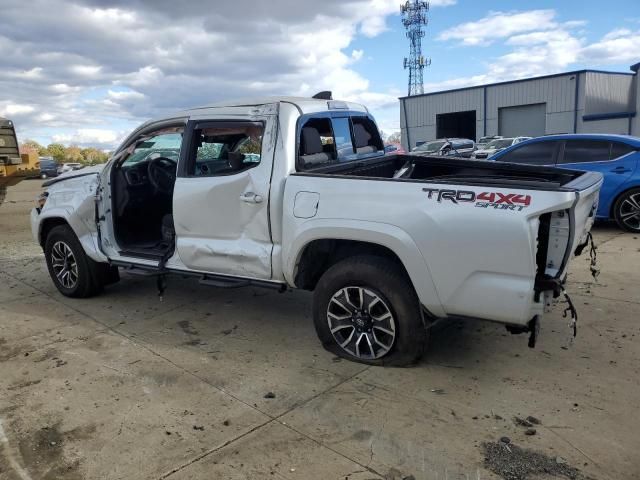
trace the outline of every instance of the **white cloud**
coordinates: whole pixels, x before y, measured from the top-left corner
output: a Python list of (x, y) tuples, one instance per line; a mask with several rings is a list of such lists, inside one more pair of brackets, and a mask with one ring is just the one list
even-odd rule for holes
[[(458, 25), (439, 35), (439, 40), (449, 39), (469, 46), (488, 45), (493, 42), (501, 41), (503, 46), (510, 48), (507, 53), (488, 59), (483, 73), (436, 82), (425, 83), (425, 91), (437, 91), (562, 72), (570, 69), (575, 65), (586, 66), (590, 68), (637, 61), (640, 50), (640, 31), (634, 31), (628, 28), (617, 28), (604, 35), (600, 40), (590, 43), (583, 37), (586, 33), (582, 29), (587, 23), (582, 20), (556, 21), (556, 12), (552, 10), (535, 10), (526, 12), (494, 12), (479, 20)], [(512, 22), (516, 17), (518, 21)]]
[(121, 91), (116, 91), (109, 89), (107, 93), (108, 97), (113, 100), (117, 101), (130, 100), (141, 100), (145, 98), (145, 95), (139, 92), (133, 90)]
[(101, 67), (94, 65), (73, 65), (68, 68), (74, 74), (88, 77), (95, 76), (101, 71)]
[(599, 41), (589, 45), (583, 48), (580, 53), (580, 59), (585, 62), (596, 64), (611, 64), (629, 62), (637, 62), (640, 58), (640, 31), (632, 31), (628, 29), (617, 29), (608, 33)]
[(354, 49), (351, 53), (351, 57), (354, 61), (358, 61), (363, 57), (364, 51), (361, 49)]
[[(398, 23), (399, 0), (327, 0), (321, 3), (312, 0), (259, 2), (247, 0), (219, 0), (212, 9), (210, 0), (191, 0), (186, 7), (178, 2), (143, 0), (33, 0), (29, 5), (20, 0), (5, 0), (0, 48), (6, 53), (0, 73), (0, 104), (31, 105), (33, 110), (23, 112), (19, 129), (27, 136), (48, 136), (53, 127), (57, 128), (59, 142), (112, 142), (115, 136), (87, 134), (88, 127), (102, 132), (117, 131), (124, 127), (173, 110), (244, 96), (288, 94), (309, 95), (321, 90), (333, 90), (335, 98), (372, 102), (384, 109), (396, 102), (397, 93), (387, 88), (375, 92), (367, 78), (356, 71), (353, 66), (364, 58), (364, 52), (351, 46), (358, 35), (373, 37), (388, 29), (391, 17)], [(455, 0), (433, 0), (432, 7), (453, 5)], [(22, 78), (11, 76), (10, 72), (22, 72)]]
[(10, 103), (6, 103), (4, 106), (0, 107), (0, 113), (5, 116), (14, 116), (32, 113), (36, 109), (31, 105), (16, 104)]
[(76, 129), (73, 133), (67, 134), (54, 135), (52, 138), (53, 142), (82, 146), (95, 146), (99, 145), (106, 146), (111, 146), (117, 143), (125, 136), (125, 132), (118, 132), (113, 130), (103, 129), (86, 128), (84, 129)]
[(476, 21), (463, 23), (444, 31), (438, 35), (437, 39), (442, 41), (453, 40), (457, 41), (464, 45), (487, 45), (498, 39), (505, 38), (518, 33), (554, 29), (557, 25), (554, 21), (555, 14), (554, 10), (533, 10), (524, 12), (491, 12), (485, 17)]

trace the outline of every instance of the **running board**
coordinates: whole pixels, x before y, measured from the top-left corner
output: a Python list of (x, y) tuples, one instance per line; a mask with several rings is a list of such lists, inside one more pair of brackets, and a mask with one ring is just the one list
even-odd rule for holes
[(230, 278), (212, 277), (205, 275), (198, 282), (203, 285), (216, 287), (223, 288), (236, 288), (250, 286), (251, 284), (250, 280)]
[(287, 290), (287, 284), (273, 281), (254, 279), (249, 279), (224, 275), (208, 274), (166, 268), (161, 270), (156, 266), (148, 265), (134, 264), (130, 262), (111, 260), (110, 264), (117, 267), (123, 268), (125, 272), (140, 276), (155, 277), (160, 275), (173, 274), (199, 277), (199, 283), (203, 285), (221, 288), (236, 288), (250, 286), (273, 289), (283, 292)]

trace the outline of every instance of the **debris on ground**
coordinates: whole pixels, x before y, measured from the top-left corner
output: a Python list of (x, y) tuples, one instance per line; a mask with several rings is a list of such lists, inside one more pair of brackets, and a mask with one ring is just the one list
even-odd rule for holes
[(430, 391), (433, 393), (438, 394), (440, 395), (445, 393), (445, 390), (443, 389), (431, 389)]
[(230, 425), (230, 421), (228, 420), (224, 420), (223, 423), (224, 426), (228, 426)]
[(531, 416), (527, 416), (526, 419), (526, 420), (532, 424), (537, 425), (541, 424), (540, 420), (535, 417)]
[(276, 397), (276, 395), (272, 392), (267, 392), (264, 396), (265, 399), (272, 399)]
[(536, 434), (537, 432), (535, 428), (529, 428), (523, 433), (528, 436), (532, 436)]
[(236, 324), (234, 327), (230, 329), (224, 330), (221, 333), (224, 335), (228, 335), (230, 334), (238, 328), (238, 327)]
[(515, 416), (513, 419), (515, 425), (525, 427), (531, 427), (533, 426), (532, 423), (527, 420), (523, 419), (519, 417)]
[(501, 438), (501, 442), (483, 442), (482, 447), (484, 454), (484, 467), (505, 480), (524, 480), (538, 478), (542, 475), (555, 478), (563, 477), (570, 480), (586, 480), (590, 479), (577, 469), (564, 462), (558, 462), (559, 457), (551, 458), (543, 453), (519, 447), (512, 443), (507, 446)]
[(204, 430), (204, 426), (200, 426), (194, 425), (193, 428), (195, 430), (203, 431)]
[(504, 436), (500, 438), (500, 442), (505, 444), (509, 444), (511, 441), (509, 437)]

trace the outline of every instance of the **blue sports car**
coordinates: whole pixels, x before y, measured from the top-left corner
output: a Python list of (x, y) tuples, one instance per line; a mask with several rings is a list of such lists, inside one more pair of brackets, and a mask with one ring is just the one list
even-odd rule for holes
[(517, 163), (563, 167), (579, 170), (594, 171), (602, 173), (604, 177), (604, 183), (601, 190), (597, 215), (598, 219), (614, 219), (622, 229), (640, 234), (640, 138), (630, 136), (606, 134), (562, 134), (535, 138), (512, 146), (492, 156), (489, 160)]

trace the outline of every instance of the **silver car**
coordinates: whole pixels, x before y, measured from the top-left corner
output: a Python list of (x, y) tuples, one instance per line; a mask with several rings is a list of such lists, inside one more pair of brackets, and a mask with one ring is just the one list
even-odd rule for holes
[(412, 149), (411, 153), (417, 155), (427, 156), (431, 155), (446, 156), (465, 157), (469, 158), (475, 150), (475, 144), (473, 140), (460, 138), (444, 138), (424, 143)]

